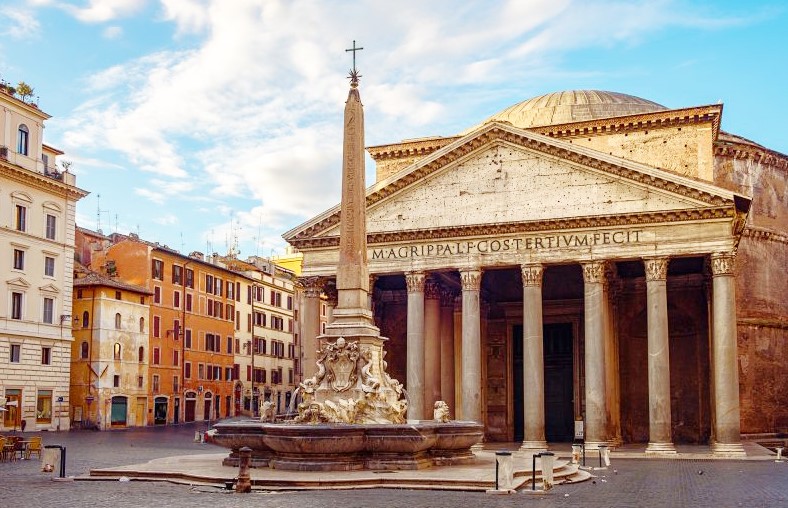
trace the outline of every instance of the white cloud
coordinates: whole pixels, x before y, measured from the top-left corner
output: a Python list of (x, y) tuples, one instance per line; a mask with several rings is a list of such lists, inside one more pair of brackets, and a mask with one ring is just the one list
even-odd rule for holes
[(170, 213), (156, 218), (154, 220), (155, 223), (166, 226), (178, 224), (180, 222), (179, 217), (175, 215)]
[[(92, 98), (67, 119), (52, 119), (65, 127), (64, 148), (87, 159), (97, 147), (122, 152), (130, 168), (156, 175), (154, 180), (134, 188), (134, 194), (155, 204), (204, 200), (207, 205), (194, 211), (226, 218), (225, 224), (206, 226), (230, 235), (230, 215), (246, 237), (265, 238), (271, 249), (282, 245), (278, 233), (338, 202), (341, 147), (341, 115), (348, 88), (343, 74), (352, 64), (345, 50), (354, 36), (365, 49), (358, 55), (367, 118), (367, 145), (416, 136), (421, 128), (450, 123), (458, 108), (466, 113), (491, 98), (473, 92), (475, 87), (490, 83), (525, 83), (557, 70), (553, 62), (572, 49), (636, 42), (644, 35), (671, 25), (709, 22), (702, 15), (679, 17), (673, 2), (643, 1), (572, 2), (565, 0), (436, 2), (400, 1), (395, 8), (384, 2), (335, 3), (306, 0), (161, 0), (161, 19), (173, 23), (177, 34), (194, 34), (197, 43), (184, 49), (161, 51), (99, 71), (87, 79)], [(70, 7), (75, 16), (86, 22), (107, 21), (138, 12), (146, 2), (129, 0), (91, 1), (86, 8)], [(464, 103), (451, 103), (462, 92)]]
[(40, 30), (40, 25), (38, 21), (35, 17), (33, 11), (28, 8), (5, 6), (0, 7), (0, 26), (4, 26), (0, 31), (0, 35), (9, 37), (15, 39), (21, 39), (30, 38), (38, 34)]
[(123, 28), (119, 26), (108, 26), (102, 31), (102, 35), (104, 38), (112, 40), (121, 37), (123, 34)]
[(116, 19), (130, 16), (140, 11), (147, 4), (147, 0), (89, 0), (88, 5), (84, 7), (80, 7), (68, 2), (62, 2), (58, 6), (82, 22), (91, 23), (97, 23), (111, 21)]

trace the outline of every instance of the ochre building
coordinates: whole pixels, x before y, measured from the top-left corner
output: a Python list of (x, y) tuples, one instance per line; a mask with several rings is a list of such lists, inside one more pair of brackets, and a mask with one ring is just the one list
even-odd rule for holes
[[(506, 109), (455, 137), (423, 138), (367, 148), (377, 166), (377, 181), (366, 190), (370, 302), (386, 344), (389, 372), (407, 386), (410, 418), (431, 418), (435, 400), (448, 401), (455, 418), (483, 421), (489, 441), (520, 441), (524, 449), (544, 449), (549, 442), (572, 441), (577, 421), (581, 421), (588, 445), (643, 443), (648, 454), (673, 454), (677, 443), (707, 444), (719, 455), (743, 454), (742, 437), (788, 431), (788, 378), (784, 374), (788, 320), (787, 249), (788, 235), (787, 156), (721, 130), (722, 104), (673, 109), (629, 95), (598, 91), (566, 91), (533, 98)], [(338, 261), (339, 205), (283, 235), (303, 255), (301, 328), (306, 351), (315, 340), (322, 289), (331, 285)]]

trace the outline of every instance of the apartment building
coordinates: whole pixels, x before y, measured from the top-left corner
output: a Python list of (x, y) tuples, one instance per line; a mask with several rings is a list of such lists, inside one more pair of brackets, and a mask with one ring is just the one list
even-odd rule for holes
[(0, 86), (0, 266), (4, 274), (4, 288), (0, 293), (0, 396), (7, 398), (6, 411), (0, 412), (0, 431), (19, 429), (30, 431), (69, 429), (69, 384), (72, 307), (72, 276), (74, 253), (74, 218), (76, 202), (88, 194), (77, 187), (74, 174), (57, 170), (54, 161), (62, 152), (43, 143), (44, 122), (51, 117), (34, 105), (10, 94), (8, 87)]

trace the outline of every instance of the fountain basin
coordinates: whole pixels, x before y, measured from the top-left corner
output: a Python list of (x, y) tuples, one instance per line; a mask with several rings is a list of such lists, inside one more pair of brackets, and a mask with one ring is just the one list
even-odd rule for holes
[(263, 423), (256, 420), (240, 420), (216, 423), (210, 442), (232, 450), (224, 464), (238, 466), (238, 449), (245, 446), (252, 449), (252, 466), (289, 470), (312, 471), (327, 471), (421, 469), (437, 464), (444, 465), (464, 463), (474, 458), (470, 447), (482, 440), (483, 428), (480, 423), (459, 421), (443, 423), (430, 421), (402, 424)]

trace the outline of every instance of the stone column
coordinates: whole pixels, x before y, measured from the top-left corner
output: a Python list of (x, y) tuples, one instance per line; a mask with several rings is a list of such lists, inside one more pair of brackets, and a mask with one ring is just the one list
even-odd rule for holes
[(407, 416), (409, 420), (425, 420), (424, 395), (425, 362), (424, 355), (424, 298), (425, 276), (423, 272), (407, 272), (405, 276), (408, 296), (407, 303), (407, 338), (406, 343), (407, 353), (406, 366), (407, 372), (406, 389), (409, 396), (409, 400)]
[(336, 285), (334, 281), (327, 281), (323, 288), (323, 291), (326, 296), (326, 305), (327, 309), (326, 314), (326, 323), (331, 324), (334, 320), (333, 316), (333, 312), (337, 305), (338, 301), (338, 295)]
[(711, 257), (713, 303), (712, 354), (713, 372), (712, 394), (715, 417), (715, 440), (712, 444), (712, 449), (715, 455), (730, 456), (745, 456), (740, 435), (740, 419), (737, 342), (736, 305), (735, 299), (734, 256), (729, 253), (715, 253)]
[(445, 290), (441, 292), (440, 306), (440, 399), (448, 404), (452, 414), (456, 415), (454, 391), (455, 384), (454, 379), (455, 374), (454, 363), (454, 303), (455, 293), (452, 291)]
[(610, 262), (607, 278), (607, 289), (606, 293), (607, 311), (606, 371), (606, 382), (609, 436), (611, 447), (620, 447), (623, 443), (621, 431), (620, 390), (619, 348), (618, 327), (618, 298), (621, 288), (621, 281), (618, 279), (614, 264)]
[(424, 342), (425, 346), (424, 353), (425, 370), (424, 397), (424, 410), (427, 417), (431, 417), (435, 402), (441, 399), (441, 366), (440, 321), (440, 287), (438, 283), (428, 279), (425, 284), (424, 319)]
[(316, 364), (317, 352), (319, 345), (317, 339), (321, 332), (320, 327), (320, 296), (323, 285), (323, 280), (319, 277), (302, 277), (298, 279), (304, 289), (304, 307), (301, 314), (302, 326), (302, 342), (303, 346), (302, 357), (302, 370), (304, 380), (313, 376), (317, 370)]
[(607, 444), (606, 428), (607, 424), (605, 356), (604, 297), (604, 280), (605, 262), (590, 262), (582, 264), (584, 281), (584, 319), (585, 341), (585, 440), (587, 447), (595, 448), (602, 444)]
[(524, 406), (524, 440), (521, 446), (521, 450), (530, 452), (547, 449), (545, 434), (544, 366), (543, 349), (542, 286), (543, 267), (539, 264), (521, 265), (523, 288), (523, 384)]
[(482, 276), (481, 269), (466, 269), (460, 271), (462, 290), (462, 379), (461, 385), (462, 405), (462, 416), (464, 420), (475, 421), (481, 423), (482, 406), (481, 353), (480, 304), (480, 288)]
[(646, 450), (647, 454), (676, 454), (672, 440), (669, 347), (669, 336), (666, 281), (669, 258), (662, 257), (645, 259), (645, 272), (647, 291), (648, 364), (649, 410), (649, 442)]

